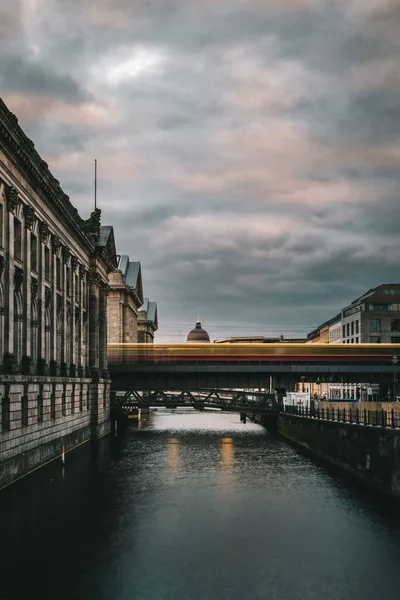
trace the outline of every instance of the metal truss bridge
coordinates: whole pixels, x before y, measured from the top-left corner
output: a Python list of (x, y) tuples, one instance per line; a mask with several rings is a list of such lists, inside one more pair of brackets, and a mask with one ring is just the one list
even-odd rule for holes
[(260, 392), (213, 389), (211, 390), (201, 390), (194, 392), (187, 390), (183, 390), (179, 392), (169, 392), (157, 390), (148, 390), (144, 391), (130, 390), (122, 394), (114, 394), (111, 403), (112, 407), (126, 411), (136, 408), (147, 409), (154, 407), (177, 408), (182, 407), (193, 408), (199, 410), (209, 408), (232, 412), (266, 414), (276, 414), (282, 409), (282, 405), (277, 401), (274, 394)]

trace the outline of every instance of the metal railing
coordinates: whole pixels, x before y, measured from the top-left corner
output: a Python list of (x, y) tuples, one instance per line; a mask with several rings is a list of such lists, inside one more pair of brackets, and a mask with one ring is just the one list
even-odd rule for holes
[(346, 423), (369, 426), (396, 428), (400, 428), (400, 412), (397, 412), (393, 409), (388, 411), (384, 410), (378, 410), (374, 411), (361, 408), (337, 408), (331, 407), (318, 408), (313, 407), (285, 406), (283, 411), (286, 413), (308, 418), (330, 421)]

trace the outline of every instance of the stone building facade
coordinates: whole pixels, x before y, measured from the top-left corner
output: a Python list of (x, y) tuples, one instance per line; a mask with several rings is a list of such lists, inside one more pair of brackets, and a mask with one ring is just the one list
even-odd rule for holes
[(108, 274), (116, 268), (117, 262), (112, 228), (100, 226), (100, 210), (95, 210), (86, 222), (82, 219), (19, 125), (17, 120), (0, 99), (0, 441), (0, 487), (56, 457), (63, 444), (67, 451), (90, 439), (102, 436), (109, 431), (110, 387), (107, 370), (107, 314)]
[(143, 303), (138, 312), (138, 343), (154, 343), (154, 335), (158, 328), (158, 320), (157, 303), (149, 300), (146, 296)]
[[(371, 289), (344, 308), (332, 319), (326, 322), (307, 336), (309, 342), (316, 343), (353, 344), (400, 344), (400, 283), (391, 283), (383, 284)], [(313, 385), (313, 391), (320, 396), (338, 400), (348, 400), (375, 401), (392, 399), (394, 394), (393, 386), (389, 384), (383, 384), (379, 385), (366, 382), (352, 383), (328, 382), (324, 381)], [(329, 327), (328, 339), (322, 337), (321, 331), (325, 331), (327, 323)], [(393, 352), (394, 356), (397, 352), (394, 348)]]
[(128, 255), (122, 255), (118, 261), (118, 268), (109, 274), (109, 287), (110, 291), (108, 301), (108, 339), (109, 343), (138, 343), (138, 311), (143, 303), (143, 292), (140, 262), (131, 262)]

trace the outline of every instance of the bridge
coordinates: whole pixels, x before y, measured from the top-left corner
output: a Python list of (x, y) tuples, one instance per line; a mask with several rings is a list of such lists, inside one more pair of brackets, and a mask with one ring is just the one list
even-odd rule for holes
[(400, 354), (400, 344), (296, 344), (277, 343), (269, 344), (109, 344), (108, 349), (108, 364), (112, 382), (111, 386), (112, 392), (143, 391), (149, 390), (170, 391), (241, 388), (246, 389), (269, 389), (273, 377), (274, 387), (292, 389), (295, 382), (314, 382), (318, 380), (335, 383), (353, 383), (364, 382), (386, 384), (398, 380), (400, 366), (392, 361), (393, 355)]
[(218, 409), (224, 411), (239, 412), (243, 414), (276, 414), (282, 409), (282, 405), (277, 401), (275, 394), (259, 392), (236, 390), (205, 390), (194, 393), (188, 390), (179, 392), (168, 392), (156, 390), (143, 392), (131, 390), (121, 394), (117, 394), (113, 396), (112, 407), (127, 411), (135, 408), (148, 409), (152, 407), (178, 408), (183, 407), (200, 410), (209, 409)]

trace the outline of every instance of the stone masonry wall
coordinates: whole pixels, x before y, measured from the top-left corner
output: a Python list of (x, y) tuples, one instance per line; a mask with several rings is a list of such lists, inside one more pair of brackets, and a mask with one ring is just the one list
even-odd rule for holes
[(1, 407), (0, 412), (0, 488), (61, 455), (61, 445), (68, 451), (93, 438), (97, 438), (108, 433), (110, 428), (110, 381), (96, 381), (80, 378), (54, 378), (50, 383), (46, 377), (30, 376), (3, 375), (0, 384)]
[(278, 421), (278, 432), (286, 438), (334, 464), (342, 468), (375, 487), (400, 499), (400, 430), (320, 420), (285, 414), (280, 414)]

